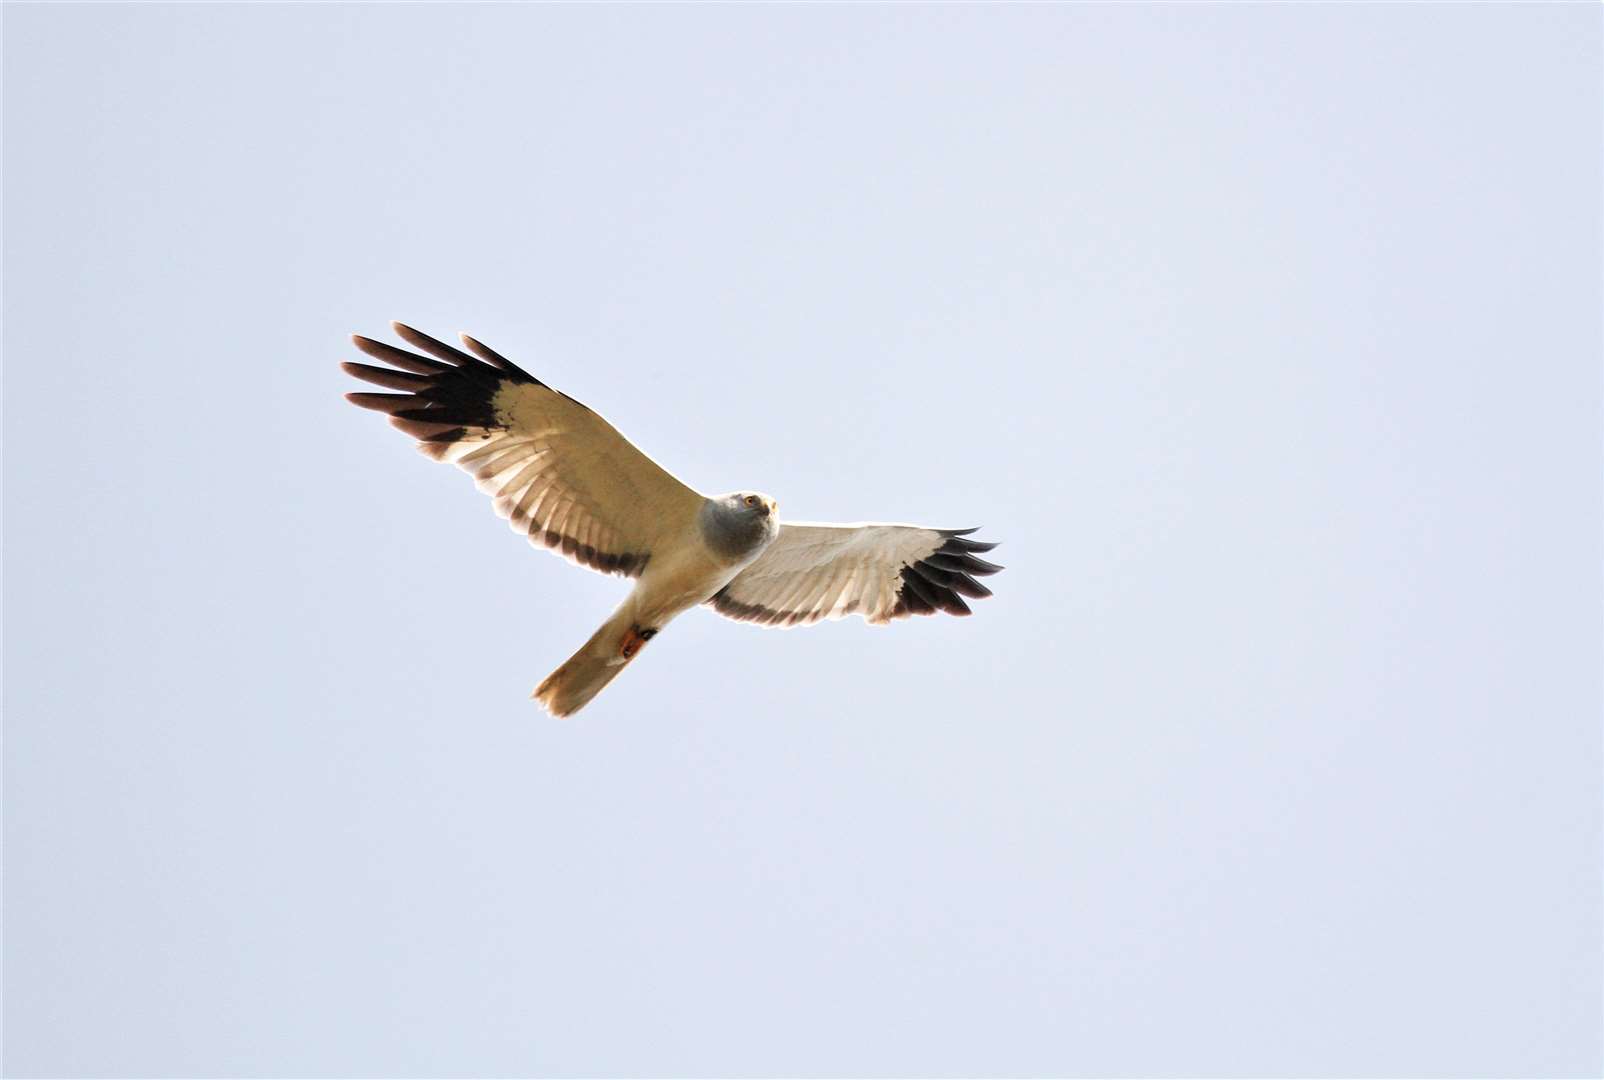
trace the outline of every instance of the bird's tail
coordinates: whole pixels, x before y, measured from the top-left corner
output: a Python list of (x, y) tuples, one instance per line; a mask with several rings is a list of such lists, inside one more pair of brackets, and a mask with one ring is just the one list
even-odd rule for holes
[(643, 628), (635, 624), (634, 605), (626, 601), (592, 636), (580, 649), (539, 685), (532, 696), (554, 716), (564, 717), (576, 712), (593, 698), (622, 671), (642, 645), (656, 633), (656, 628)]

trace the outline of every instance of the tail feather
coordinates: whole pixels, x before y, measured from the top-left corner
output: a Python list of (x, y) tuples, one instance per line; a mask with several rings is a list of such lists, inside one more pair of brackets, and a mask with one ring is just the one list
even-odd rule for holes
[(592, 699), (626, 667), (634, 651), (626, 655), (623, 650), (633, 624), (633, 611), (627, 602), (596, 631), (586, 643), (537, 687), (532, 696), (554, 716), (564, 717), (575, 713)]

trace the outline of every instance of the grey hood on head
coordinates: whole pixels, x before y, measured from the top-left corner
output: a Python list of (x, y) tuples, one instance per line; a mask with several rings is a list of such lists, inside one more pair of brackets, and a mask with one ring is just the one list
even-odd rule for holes
[(745, 507), (742, 494), (706, 499), (699, 513), (698, 522), (704, 541), (715, 554), (732, 562), (741, 562), (757, 556), (777, 535), (779, 527), (772, 500), (763, 499), (756, 507)]

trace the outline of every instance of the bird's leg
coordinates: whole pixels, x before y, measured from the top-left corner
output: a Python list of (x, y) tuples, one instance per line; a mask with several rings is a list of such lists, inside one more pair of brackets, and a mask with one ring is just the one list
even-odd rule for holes
[(658, 632), (656, 628), (643, 628), (638, 625), (632, 625), (624, 636), (620, 652), (625, 661), (631, 659), (647, 641), (651, 640)]

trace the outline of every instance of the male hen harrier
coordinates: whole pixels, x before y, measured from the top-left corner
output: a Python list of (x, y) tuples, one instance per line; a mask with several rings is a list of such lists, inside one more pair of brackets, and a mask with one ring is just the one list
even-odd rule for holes
[(348, 401), (390, 414), (392, 425), (417, 439), (422, 453), (467, 469), (514, 530), (586, 567), (640, 579), (623, 603), (579, 651), (540, 684), (532, 695), (557, 717), (583, 708), (673, 617), (703, 602), (729, 618), (785, 627), (858, 614), (874, 625), (913, 614), (971, 614), (962, 598), (992, 595), (975, 577), (1002, 569), (976, 556), (996, 546), (965, 538), (975, 530), (946, 530), (894, 524), (780, 523), (773, 498), (748, 491), (707, 498), (675, 479), (587, 407), (542, 383), (482, 344), (463, 334), (470, 355), (397, 322), (395, 332), (424, 356), (360, 336), (352, 338), (360, 350), (392, 367), (344, 363), (346, 373), (402, 394), (350, 393)]

